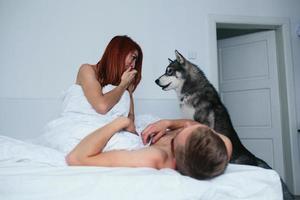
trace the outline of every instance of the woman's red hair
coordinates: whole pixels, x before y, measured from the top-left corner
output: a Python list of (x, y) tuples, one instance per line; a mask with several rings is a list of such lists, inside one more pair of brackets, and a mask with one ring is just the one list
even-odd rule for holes
[(137, 70), (137, 75), (136, 73), (135, 79), (133, 83), (135, 85), (134, 90), (139, 83), (141, 79), (141, 75), (143, 55), (142, 51), (139, 45), (129, 37), (125, 35), (126, 36), (116, 36), (111, 40), (107, 46), (101, 59), (96, 66), (96, 70), (97, 78), (100, 83), (102, 87), (109, 84), (115, 85), (119, 85), (121, 81), (121, 77), (124, 71), (126, 70), (125, 65), (125, 59), (128, 54), (133, 51), (138, 50), (138, 56), (136, 60), (135, 70)]

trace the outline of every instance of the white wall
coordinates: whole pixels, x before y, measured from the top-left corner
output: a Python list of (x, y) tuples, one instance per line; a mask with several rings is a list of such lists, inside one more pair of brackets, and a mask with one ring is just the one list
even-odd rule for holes
[[(163, 92), (154, 84), (154, 80), (161, 74), (168, 63), (167, 57), (174, 58), (174, 49), (178, 49), (182, 53), (188, 57), (191, 52), (195, 52), (197, 57), (192, 61), (200, 66), (212, 81), (217, 76), (209, 60), (209, 43), (211, 36), (209, 30), (209, 14), (226, 15), (272, 17), (288, 18), (290, 22), (292, 54), (293, 59), (298, 129), (300, 126), (300, 38), (295, 35), (296, 25), (300, 23), (300, 0), (229, 0), (225, 1), (212, 0), (208, 1), (200, 0), (126, 0), (112, 0), (108, 1), (90, 0), (0, 0), (0, 134), (4, 134), (22, 138), (26, 135), (36, 135), (46, 121), (56, 116), (59, 111), (59, 97), (62, 91), (74, 82), (78, 67), (83, 63), (96, 63), (102, 54), (105, 47), (111, 38), (116, 35), (127, 34), (140, 44), (144, 52), (143, 79), (134, 96), (138, 99), (137, 112), (146, 112), (145, 107), (154, 113), (164, 117), (180, 117), (174, 92)], [(156, 102), (153, 109), (149, 109), (152, 102)], [(161, 101), (164, 109), (158, 108)]]
[[(156, 0), (147, 1), (131, 0), (127, 1), (117, 0), (106, 1), (92, 0), (83, 1), (65, 0), (29, 0), (25, 1), (19, 0), (0, 0), (0, 23), (1, 27), (0, 36), (0, 98), (55, 98), (74, 81), (79, 65), (83, 63), (97, 63), (106, 45), (113, 36), (119, 34), (127, 34), (137, 41), (142, 46), (144, 53), (143, 78), (135, 96), (142, 98), (175, 98), (175, 94), (171, 92), (162, 92), (153, 82), (163, 71), (168, 62), (167, 57), (174, 58), (174, 48), (179, 50), (188, 57), (189, 52), (197, 52), (197, 58), (193, 61), (204, 70), (209, 78), (214, 77), (209, 68), (209, 45), (208, 14), (249, 16), (288, 17), (291, 22), (291, 32), (296, 84), (299, 85), (300, 63), (300, 40), (295, 34), (296, 23), (300, 23), (300, 2), (296, 0), (251, 0), (245, 1), (231, 0), (221, 6), (220, 1), (214, 0), (209, 1), (177, 0), (162, 1)], [(299, 88), (297, 94), (299, 99)], [(144, 94), (145, 90), (150, 91)]]
[[(220, 6), (220, 1), (215, 0), (209, 1), (178, 0), (166, 1), (153, 0), (145, 1), (134, 0), (128, 1), (117, 0), (107, 1), (92, 0), (82, 1), (65, 0), (61, 1), (31, 0), (24, 1), (20, 0), (0, 0), (0, 22), (1, 26), (0, 37), (0, 84), (0, 98), (55, 98), (74, 81), (79, 65), (83, 63), (97, 63), (106, 45), (113, 36), (119, 34), (127, 34), (137, 41), (142, 46), (144, 53), (143, 78), (135, 96), (143, 98), (175, 98), (175, 94), (171, 92), (162, 92), (153, 82), (163, 71), (168, 62), (167, 57), (174, 58), (174, 48), (179, 50), (188, 57), (189, 52), (197, 52), (197, 58), (192, 61), (203, 68), (209, 78), (216, 76), (210, 73), (209, 62), (209, 46), (208, 14), (252, 16), (288, 17), (291, 22), (291, 33), (295, 73), (295, 79), (299, 84), (300, 62), (300, 40), (295, 34), (296, 23), (300, 23), (300, 2), (289, 0), (250, 0), (246, 1), (232, 0)], [(150, 91), (144, 94), (145, 90)]]

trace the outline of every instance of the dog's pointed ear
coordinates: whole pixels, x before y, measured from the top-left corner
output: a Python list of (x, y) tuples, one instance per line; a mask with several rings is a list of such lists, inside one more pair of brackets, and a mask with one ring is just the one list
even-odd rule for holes
[(173, 61), (173, 59), (172, 61), (169, 57), (168, 59), (171, 64)]
[(175, 51), (176, 59), (180, 64), (184, 64), (186, 59), (176, 50)]

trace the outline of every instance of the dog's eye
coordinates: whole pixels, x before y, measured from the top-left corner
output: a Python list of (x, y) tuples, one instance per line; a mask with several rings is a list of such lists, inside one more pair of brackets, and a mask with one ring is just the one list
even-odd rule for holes
[(167, 68), (166, 71), (167, 76), (168, 75), (172, 75), (173, 73), (173, 69), (171, 68)]

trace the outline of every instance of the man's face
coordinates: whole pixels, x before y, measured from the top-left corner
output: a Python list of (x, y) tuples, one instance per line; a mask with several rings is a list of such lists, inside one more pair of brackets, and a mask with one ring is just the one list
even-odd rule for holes
[[(171, 141), (172, 149), (174, 150), (179, 146), (185, 147), (187, 141), (189, 137), (193, 132), (195, 130), (200, 127), (206, 127), (206, 125), (200, 124), (195, 124), (186, 127), (181, 131), (174, 137), (172, 143)], [(212, 131), (220, 137), (224, 143), (227, 150), (228, 158), (230, 159), (232, 152), (232, 144), (229, 138), (212, 130)]]

